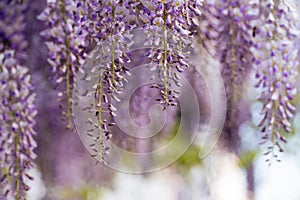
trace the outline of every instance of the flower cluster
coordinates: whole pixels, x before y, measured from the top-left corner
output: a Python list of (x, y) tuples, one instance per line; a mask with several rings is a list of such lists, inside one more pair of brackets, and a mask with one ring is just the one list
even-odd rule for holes
[(219, 27), (221, 23), (220, 20), (221, 19), (220, 14), (220, 10), (215, 6), (215, 2), (208, 1), (204, 1), (202, 6), (201, 9), (201, 15), (199, 18), (199, 32), (198, 36), (199, 44), (202, 47), (211, 55), (215, 57), (217, 53), (217, 50), (219, 38)]
[[(68, 119), (68, 126), (72, 126), (72, 114), (71, 110), (72, 100), (71, 95), (75, 74), (79, 71), (86, 75), (84, 79), (88, 82), (96, 76), (98, 81), (81, 96), (93, 94), (94, 100), (93, 104), (87, 106), (89, 112), (95, 113), (96, 119), (88, 119), (88, 123), (92, 124), (97, 130), (91, 129), (87, 134), (94, 138), (95, 153), (103, 160), (104, 147), (104, 141), (112, 136), (111, 128), (114, 124), (114, 118), (116, 111), (113, 101), (121, 101), (118, 97), (127, 81), (126, 76), (131, 75), (127, 66), (131, 62), (130, 49), (133, 43), (131, 31), (138, 27), (142, 27), (146, 35), (145, 44), (147, 48), (145, 55), (150, 61), (149, 67), (155, 72), (161, 82), (151, 86), (160, 92), (160, 97), (156, 100), (166, 108), (170, 106), (176, 106), (179, 92), (177, 88), (181, 86), (180, 75), (189, 65), (188, 60), (190, 51), (194, 44), (195, 35), (199, 34), (202, 46), (216, 59), (220, 62), (222, 74), (225, 81), (229, 109), (227, 115), (227, 126), (230, 139), (234, 140), (233, 135), (237, 135), (238, 126), (243, 122), (244, 118), (240, 108), (243, 102), (242, 90), (254, 65), (256, 69), (256, 76), (259, 80), (258, 86), (262, 86), (263, 92), (260, 98), (265, 104), (263, 109), (264, 119), (259, 125), (266, 134), (264, 138), (269, 139), (282, 150), (278, 140), (285, 141), (280, 131), (291, 131), (291, 125), (289, 121), (292, 117), (294, 108), (291, 103), (295, 91), (294, 86), (296, 60), (297, 51), (294, 47), (294, 37), (298, 34), (294, 27), (294, 18), (288, 12), (293, 13), (292, 9), (285, 1), (265, 0), (259, 2), (255, 0), (218, 0), (212, 1), (192, 0), (162, 0), (158, 1), (148, 0), (139, 1), (133, 0), (55, 0), (47, 2), (47, 7), (38, 18), (46, 22), (47, 29), (41, 33), (47, 40), (46, 44), (50, 52), (48, 60), (57, 83), (65, 82), (64, 92), (60, 92), (59, 96), (66, 101), (67, 107), (65, 115)], [(86, 58), (86, 54), (95, 47), (96, 56), (92, 69), (80, 68)], [(88, 76), (92, 73), (93, 77)]]
[[(35, 94), (32, 94), (32, 86), (30, 82), (30, 76), (26, 67), (21, 66), (15, 58), (16, 56), (13, 50), (6, 50), (0, 54), (0, 65), (1, 69), (0, 78), (0, 89), (1, 93), (0, 112), (0, 141), (1, 145), (0, 150), (0, 176), (1, 183), (4, 183), (3, 191), (5, 195), (11, 196), (15, 199), (23, 199), (23, 192), (29, 190), (29, 186), (24, 182), (28, 179), (32, 180), (32, 177), (27, 174), (27, 170), (33, 167), (33, 161), (36, 156), (33, 150), (37, 145), (33, 137), (36, 133), (33, 129), (35, 122), (34, 118), (37, 113), (33, 102), (35, 98)], [(12, 194), (8, 193), (12, 190)]]
[(241, 123), (236, 121), (240, 112), (241, 111), (233, 109), (241, 99), (239, 93), (243, 90), (242, 86), (251, 69), (254, 67), (256, 71), (256, 77), (259, 81), (256, 87), (262, 87), (262, 93), (259, 99), (264, 103), (262, 113), (264, 117), (259, 126), (264, 134), (263, 139), (272, 143), (267, 154), (271, 153), (276, 145), (281, 152), (283, 149), (279, 141), (286, 141), (282, 134), (282, 131), (291, 132), (291, 125), (290, 120), (293, 116), (294, 107), (291, 102), (296, 92), (295, 83), (296, 70), (298, 63), (296, 59), (298, 52), (295, 46), (295, 36), (299, 33), (295, 26), (295, 10), (285, 1), (269, 0), (259, 1), (239, 1), (235, 0), (217, 1), (211, 2), (205, 2), (203, 6), (203, 14), (200, 20), (201, 27), (200, 32), (201, 43), (213, 56), (219, 60), (222, 66), (222, 74), (225, 81), (228, 98), (228, 105), (230, 109), (227, 118), (228, 127), (233, 125), (229, 122)]
[(91, 30), (91, 36), (98, 46), (98, 55), (96, 59), (98, 59), (93, 70), (97, 72), (102, 69), (104, 76), (106, 82), (107, 80), (107, 92), (113, 94), (111, 95), (116, 101), (116, 93), (120, 92), (125, 78), (123, 75), (129, 71), (124, 64), (131, 62), (127, 53), (132, 44), (130, 30), (135, 27), (135, 17), (134, 11), (128, 10), (138, 4), (133, 1), (105, 0), (107, 1), (92, 1), (89, 5), (91, 11), (88, 18), (89, 18), (90, 27), (94, 27)]
[(260, 13), (259, 18), (253, 25), (257, 32), (254, 41), (254, 45), (252, 49), (254, 56), (255, 56), (253, 60), (256, 67), (256, 78), (259, 80), (256, 86), (262, 89), (260, 100), (264, 103), (262, 113), (264, 116), (259, 125), (263, 134), (263, 140), (272, 142), (266, 154), (272, 153), (273, 156), (278, 157), (274, 153), (275, 146), (280, 152), (284, 151), (281, 142), (287, 142), (282, 133), (292, 131), (290, 121), (294, 115), (295, 108), (292, 104), (293, 97), (297, 92), (295, 87), (298, 63), (297, 58), (298, 51), (295, 47), (295, 40), (296, 36), (299, 36), (299, 30), (296, 29), (296, 17), (295, 19), (296, 10), (285, 1), (271, 0), (265, 0), (260, 2)]
[(24, 61), (26, 57), (25, 49), (28, 43), (25, 39), (24, 33), (23, 32), (25, 28), (25, 22), (24, 24), (25, 17), (24, 13), (28, 5), (24, 2), (20, 3), (17, 1), (13, 1), (5, 0), (0, 2), (0, 40), (1, 38), (0, 45), (0, 52), (2, 52), (8, 48), (16, 50), (16, 55), (19, 61), (25, 62)]
[(0, 102), (0, 186), (1, 184), (0, 193), (8, 198), (17, 199), (24, 199), (24, 192), (30, 189), (26, 182), (34, 178), (27, 174), (28, 170), (34, 166), (33, 161), (37, 155), (33, 152), (37, 145), (33, 137), (36, 134), (33, 128), (35, 124), (35, 116), (37, 112), (34, 105), (35, 94), (32, 92), (33, 88), (30, 82), (31, 79), (28, 68), (24, 66), (26, 59), (26, 52), (27, 42), (24, 35), (25, 23), (25, 13), (28, 5), (26, 1), (21, 2), (13, 1), (1, 1), (0, 5), (0, 92), (1, 101)]
[(26, 40), (25, 39), (23, 32), (25, 28), (24, 20), (25, 20), (24, 12), (25, 12), (27, 5), (27, 3), (23, 2), (24, 3), (20, 3), (16, 1), (11, 1), (5, 0), (0, 2), (0, 40), (1, 38), (0, 45), (0, 52), (2, 52), (7, 48), (15, 49), (17, 58), (21, 61), (24, 61), (26, 56), (25, 51), (24, 51), (28, 44)]
[[(113, 118), (116, 114), (116, 109), (112, 101), (120, 101), (118, 96), (122, 91), (123, 86), (126, 81), (126, 76), (130, 74), (126, 64), (131, 62), (128, 52), (132, 44), (131, 39), (132, 37), (131, 30), (136, 27), (136, 8), (139, 4), (139, 1), (129, 0), (124, 1), (114, 0), (106, 0), (104, 1), (85, 1), (88, 12), (84, 12), (85, 14), (83, 17), (86, 22), (87, 31), (92, 42), (97, 46), (94, 52), (97, 56), (93, 62), (92, 68), (88, 68), (82, 69), (85, 75), (84, 79), (89, 82), (91, 78), (88, 74), (91, 73), (97, 77), (97, 81), (92, 88), (87, 88), (87, 92), (80, 95), (86, 96), (92, 92), (94, 96), (94, 103), (88, 106), (87, 111), (95, 113), (96, 118), (96, 122), (92, 119), (88, 119), (87, 123), (89, 123), (94, 127), (89, 130), (87, 134), (93, 138), (94, 143), (91, 145), (96, 154), (92, 156), (100, 159), (97, 160), (104, 161), (104, 154), (106, 154), (108, 149), (104, 142), (112, 137), (111, 128), (114, 124)], [(77, 5), (82, 5), (82, 3), (78, 3)]]
[(227, 101), (228, 109), (227, 113), (224, 137), (226, 137), (226, 141), (230, 141), (231, 147), (237, 145), (238, 141), (238, 126), (245, 120), (244, 113), (239, 110), (240, 105), (243, 101), (242, 93), (245, 82), (246, 83), (248, 75), (252, 67), (252, 53), (248, 47), (252, 45), (252, 27), (251, 23), (257, 16), (258, 11), (256, 3), (252, 1), (236, 0), (229, 0), (225, 1), (217, 0), (213, 2), (205, 2), (203, 6), (203, 15), (200, 20), (200, 33), (201, 45), (215, 58), (220, 62), (222, 75), (225, 85), (227, 97)]
[(62, 83), (65, 83), (64, 90), (58, 93), (60, 100), (66, 102), (66, 111), (63, 112), (64, 116), (68, 122), (68, 127), (73, 128), (72, 119), (72, 114), (71, 110), (72, 100), (71, 96), (73, 87), (72, 87), (74, 79), (75, 73), (80, 70), (80, 66), (84, 63), (85, 53), (89, 43), (87, 39), (88, 31), (86, 30), (84, 14), (86, 10), (83, 4), (79, 2), (64, 0), (60, 0), (58, 1), (48, 1), (45, 9), (38, 17), (39, 20), (45, 21), (47, 27), (41, 34), (47, 41), (45, 43), (49, 51), (48, 61), (51, 66), (51, 71), (56, 80), (57, 86)]
[(188, 67), (187, 59), (188, 53), (186, 48), (192, 45), (195, 29), (199, 24), (197, 18), (201, 15), (200, 8), (203, 2), (199, 1), (170, 0), (166, 1), (142, 1), (143, 6), (139, 14), (140, 22), (147, 35), (145, 45), (149, 46), (149, 50), (147, 52), (147, 57), (152, 61), (151, 66), (151, 70), (156, 70), (159, 77), (162, 81), (162, 84), (157, 84), (153, 86), (161, 91), (161, 99), (157, 99), (164, 107), (177, 105), (176, 100), (178, 94), (177, 90), (172, 89), (172, 83), (175, 83), (176, 86), (180, 86), (179, 73), (183, 72), (186, 67)]

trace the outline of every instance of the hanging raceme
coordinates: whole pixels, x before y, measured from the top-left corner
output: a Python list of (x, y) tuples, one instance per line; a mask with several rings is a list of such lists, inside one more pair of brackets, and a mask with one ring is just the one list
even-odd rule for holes
[(33, 161), (36, 157), (36, 155), (33, 151), (37, 145), (33, 137), (36, 133), (33, 129), (35, 122), (34, 118), (37, 113), (34, 104), (35, 94), (32, 93), (32, 86), (30, 82), (31, 78), (26, 67), (20, 65), (15, 58), (15, 52), (12, 50), (6, 50), (0, 53), (0, 67), (1, 65), (0, 82), (1, 99), (0, 106), (0, 158), (0, 185), (2, 185), (0, 191), (2, 192), (8, 197), (16, 199), (23, 199), (24, 193), (30, 189), (28, 185), (24, 182), (34, 179), (26, 172), (34, 166)]
[(258, 82), (256, 86), (263, 90), (259, 98), (263, 103), (262, 114), (264, 116), (259, 125), (263, 134), (263, 141), (270, 143), (266, 155), (277, 158), (276, 149), (281, 152), (285, 150), (281, 144), (286, 142), (284, 134), (292, 131), (292, 127), (291, 120), (294, 116), (295, 108), (292, 104), (293, 98), (297, 91), (295, 86), (296, 80), (298, 63), (297, 58), (298, 51), (295, 45), (296, 37), (299, 36), (299, 31), (296, 27), (296, 20), (295, 16), (297, 11), (286, 1), (282, 0), (264, 0), (260, 2), (260, 15), (253, 25), (256, 30), (256, 35), (254, 41), (253, 54), (255, 55), (254, 62), (257, 71), (256, 76)]
[(146, 55), (151, 61), (151, 70), (156, 70), (159, 78), (161, 79), (161, 84), (156, 84), (151, 87), (161, 90), (161, 98), (157, 100), (163, 105), (165, 109), (169, 106), (176, 106), (177, 104), (176, 100), (179, 93), (179, 91), (173, 89), (173, 84), (181, 87), (178, 73), (183, 72), (188, 65), (187, 60), (189, 52), (187, 52), (187, 48), (191, 46), (193, 42), (194, 34), (196, 33), (195, 29), (199, 24), (197, 18), (201, 13), (200, 8), (203, 1), (172, 0), (164, 1), (143, 1), (142, 2), (143, 7), (139, 12), (140, 23), (146, 34), (145, 45), (150, 47), (146, 54)]
[(64, 83), (64, 85), (58, 95), (61, 102), (61, 107), (66, 106), (63, 112), (64, 119), (67, 121), (67, 128), (73, 128), (72, 115), (71, 107), (73, 102), (71, 97), (72, 93), (74, 79), (74, 75), (80, 70), (80, 66), (84, 63), (86, 49), (89, 45), (87, 38), (88, 32), (85, 25), (85, 18), (83, 16), (87, 11), (84, 4), (79, 2), (63, 0), (57, 1), (48, 1), (45, 9), (38, 17), (38, 19), (44, 21), (46, 25), (46, 29), (40, 33), (47, 40), (45, 43), (49, 51), (48, 63), (51, 65), (51, 71), (56, 82), (55, 88)]
[(36, 157), (34, 150), (37, 145), (34, 139), (36, 133), (33, 129), (35, 122), (35, 117), (37, 113), (34, 103), (35, 96), (31, 82), (31, 77), (29, 74), (29, 69), (25, 67), (27, 42), (24, 34), (26, 13), (28, 6), (28, 1), (19, 2), (15, 1), (0, 1), (0, 11), (1, 15), (0, 22), (0, 96), (1, 98), (0, 105), (0, 192), (7, 198), (20, 200), (25, 198), (25, 192), (29, 190), (28, 181), (34, 179), (28, 174), (28, 170), (34, 167), (33, 161)]
[(217, 53), (216, 52), (218, 47), (218, 43), (219, 39), (218, 40), (219, 34), (220, 19), (219, 12), (220, 12), (215, 4), (215, 2), (209, 1), (204, 1), (202, 6), (201, 9), (201, 16), (199, 16), (199, 28), (198, 33), (199, 31), (198, 38), (200, 47), (202, 47), (211, 55), (215, 57)]
[[(249, 74), (254, 67), (258, 82), (256, 86), (261, 92), (259, 99), (263, 104), (261, 113), (263, 118), (259, 124), (263, 141), (269, 145), (265, 155), (270, 156), (267, 160), (278, 159), (277, 151), (284, 151), (283, 143), (287, 142), (285, 136), (292, 131), (292, 120), (296, 111), (293, 101), (296, 92), (296, 80), (299, 54), (296, 39), (300, 33), (296, 26), (296, 10), (285, 0), (175, 0), (47, 0), (47, 7), (37, 18), (45, 22), (46, 28), (41, 34), (46, 40), (45, 44), (49, 50), (48, 61), (51, 66), (51, 72), (59, 91), (58, 95), (63, 108), (63, 114), (69, 128), (73, 128), (72, 105), (76, 104), (72, 97), (72, 91), (76, 91), (73, 85), (76, 73), (82, 73), (86, 82), (96, 80), (93, 86), (86, 88), (86, 92), (78, 95), (82, 97), (91, 95), (93, 102), (84, 109), (95, 117), (86, 119), (89, 128), (86, 134), (92, 138), (93, 156), (100, 162), (105, 162), (105, 157), (109, 150), (106, 143), (113, 135), (117, 108), (114, 103), (121, 101), (119, 96), (122, 92), (131, 71), (126, 67), (131, 61), (130, 49), (133, 45), (132, 32), (135, 28), (142, 28), (146, 35), (146, 56), (150, 61), (149, 65), (161, 82), (151, 85), (158, 90), (143, 88), (139, 95), (149, 96), (159, 94), (158, 102), (166, 109), (170, 106), (176, 106), (179, 92), (173, 88), (181, 86), (180, 75), (188, 67), (189, 51), (194, 44), (195, 35), (200, 33), (201, 45), (220, 62), (222, 74), (226, 87), (229, 109), (226, 125), (232, 131), (237, 131), (243, 121), (240, 116), (244, 114), (238, 105), (242, 100), (241, 92)], [(28, 172), (34, 165), (36, 143), (34, 139), (36, 133), (33, 128), (37, 111), (34, 105), (35, 94), (33, 90), (29, 68), (26, 64), (28, 43), (24, 34), (28, 2), (24, 0), (0, 0), (0, 179), (0, 199), (3, 195), (9, 199), (25, 199), (29, 186), (27, 181), (33, 179)], [(95, 47), (97, 55), (91, 69), (82, 68), (88, 55)], [(135, 110), (141, 111), (145, 104), (154, 102), (141, 102), (142, 106), (135, 104)], [(173, 114), (175, 119), (175, 111), (167, 113), (169, 118)], [(235, 142), (233, 136), (230, 141)], [(238, 146), (232, 148), (237, 150)]]
[[(84, 96), (90, 93), (94, 93), (94, 103), (86, 107), (86, 111), (95, 113), (96, 119), (96, 123), (92, 119), (88, 119), (87, 123), (94, 127), (88, 130), (87, 135), (93, 139), (93, 143), (90, 144), (95, 152), (94, 157), (98, 158), (99, 161), (105, 161), (105, 155), (109, 151), (104, 142), (112, 137), (111, 128), (115, 124), (113, 118), (116, 114), (116, 109), (112, 101), (120, 102), (118, 96), (122, 91), (124, 84), (126, 81), (126, 76), (131, 75), (125, 65), (131, 61), (128, 54), (130, 48), (133, 43), (131, 41), (132, 36), (130, 32), (132, 29), (136, 27), (136, 17), (135, 10), (139, 2), (132, 0), (123, 1), (109, 0), (104, 1), (89, 1), (87, 2), (89, 13), (86, 15), (88, 31), (97, 49), (93, 67), (90, 69), (83, 69), (87, 81), (91, 78), (89, 74), (98, 75), (97, 82), (93, 86), (93, 88), (87, 88), (87, 92)], [(93, 133), (97, 131), (97, 135)]]
[[(261, 87), (263, 91), (259, 99), (265, 104), (261, 113), (265, 116), (259, 125), (263, 134), (264, 143), (270, 141), (271, 145), (266, 153), (277, 157), (274, 152), (274, 148), (278, 147), (279, 151), (284, 151), (280, 142), (287, 142), (282, 133), (291, 131), (291, 121), (295, 108), (291, 103), (296, 92), (295, 83), (296, 70), (298, 63), (296, 59), (298, 50), (295, 46), (295, 38), (298, 34), (298, 30), (295, 27), (295, 10), (285, 1), (276, 0), (252, 1), (234, 1), (223, 1), (205, 2), (203, 6), (203, 14), (200, 21), (201, 26), (200, 31), (201, 44), (216, 58), (220, 61), (229, 99), (229, 109), (235, 109), (237, 100), (236, 92), (242, 91), (241, 85), (246, 82), (245, 77), (250, 73), (250, 69), (254, 66), (256, 73), (256, 77), (259, 81), (256, 87)], [(227, 117), (234, 116), (236, 116), (236, 112)], [(229, 121), (237, 121), (232, 119)]]
[(205, 2), (202, 9), (203, 11), (203, 15), (200, 19), (200, 43), (213, 57), (219, 61), (227, 95), (227, 113), (223, 136), (224, 136), (227, 147), (235, 149), (239, 146), (238, 128), (246, 119), (248, 115), (245, 109), (243, 97), (243, 92), (249, 76), (252, 70), (252, 53), (248, 47), (252, 45), (252, 28), (251, 23), (257, 16), (257, 3), (251, 1), (237, 0), (224, 1), (219, 0), (212, 2)]
[(25, 22), (24, 24), (25, 17), (24, 12), (26, 11), (28, 4), (26, 0), (22, 3), (18, 3), (17, 1), (2, 0), (0, 3), (1, 18), (0, 19), (0, 36), (1, 40), (0, 51), (4, 51), (7, 47), (15, 50), (16, 57), (19, 61), (23, 63), (26, 59), (26, 54), (25, 50), (28, 45), (28, 41), (26, 40), (23, 32), (25, 28)]

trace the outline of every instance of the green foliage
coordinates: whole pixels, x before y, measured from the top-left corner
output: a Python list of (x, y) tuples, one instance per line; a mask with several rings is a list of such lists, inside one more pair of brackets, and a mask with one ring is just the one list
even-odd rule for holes
[(175, 164), (178, 166), (188, 169), (192, 168), (194, 166), (203, 164), (199, 158), (199, 153), (201, 150), (201, 148), (193, 144), (194, 145), (191, 145), (189, 149), (177, 160)]
[(245, 152), (239, 156), (239, 161), (238, 163), (241, 168), (247, 169), (254, 161), (259, 154), (259, 151), (257, 150), (250, 150)]
[(83, 187), (78, 189), (70, 188), (64, 188), (59, 192), (59, 196), (57, 198), (61, 200), (93, 200), (100, 199), (101, 195), (101, 189), (99, 188), (89, 186), (85, 186)]

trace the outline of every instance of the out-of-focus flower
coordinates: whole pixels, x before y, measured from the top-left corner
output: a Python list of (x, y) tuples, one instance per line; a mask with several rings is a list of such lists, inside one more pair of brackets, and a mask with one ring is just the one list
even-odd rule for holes
[(10, 199), (24, 199), (26, 191), (30, 189), (26, 183), (26, 179), (32, 180), (31, 176), (27, 174), (27, 171), (34, 166), (33, 161), (36, 156), (33, 151), (37, 145), (33, 137), (36, 134), (33, 128), (35, 124), (35, 116), (37, 112), (34, 105), (35, 94), (32, 92), (33, 88), (30, 82), (31, 78), (28, 72), (28, 68), (24, 66), (26, 59), (26, 52), (27, 42), (24, 35), (25, 25), (25, 15), (28, 5), (27, 1), (20, 2), (16, 1), (5, 1), (0, 1), (0, 92), (1, 99), (0, 104), (0, 184), (1, 186), (0, 193)]
[(283, 131), (290, 132), (291, 128), (290, 120), (293, 116), (294, 107), (291, 102), (296, 92), (295, 85), (295, 77), (297, 73), (296, 69), (298, 65), (296, 58), (298, 52), (295, 46), (295, 36), (300, 33), (295, 27), (295, 10), (285, 1), (275, 1), (271, 0), (257, 1), (239, 1), (235, 0), (221, 1), (205, 2), (203, 6), (203, 14), (200, 21), (201, 27), (200, 31), (201, 43), (211, 54), (221, 62), (222, 68), (222, 73), (225, 81), (228, 98), (229, 114), (228, 118), (238, 126), (241, 118), (239, 116), (241, 112), (238, 107), (233, 113), (234, 108), (240, 100), (240, 92), (243, 91), (243, 84), (250, 73), (250, 69), (254, 66), (256, 73), (256, 77), (259, 81), (256, 86), (262, 88), (262, 93), (259, 99), (264, 103), (262, 113), (264, 117), (259, 126), (264, 134), (263, 139), (272, 143), (267, 154), (271, 153), (276, 145), (281, 152), (283, 149), (279, 141), (286, 141), (282, 134)]
[(275, 147), (281, 152), (284, 151), (281, 143), (286, 141), (283, 135), (284, 132), (292, 132), (292, 126), (290, 121), (294, 115), (295, 108), (292, 104), (293, 97), (297, 92), (296, 85), (297, 68), (299, 64), (297, 60), (298, 51), (295, 45), (296, 36), (299, 36), (299, 31), (296, 27), (296, 11), (287, 1), (269, 0), (264, 0), (260, 2), (260, 14), (258, 19), (253, 24), (256, 33), (252, 50), (254, 57), (253, 61), (256, 68), (256, 78), (259, 80), (256, 86), (261, 88), (262, 92), (259, 98), (263, 103), (262, 115), (265, 115), (259, 125), (263, 134), (263, 140), (272, 144), (266, 154), (273, 153), (270, 155), (277, 157), (274, 153)]
[(25, 12), (28, 5), (25, 0), (22, 4), (16, 1), (4, 0), (0, 2), (0, 52), (3, 52), (7, 48), (16, 50), (15, 55), (16, 53), (16, 58), (23, 62), (26, 58), (25, 48), (27, 47), (28, 43), (25, 39), (24, 32), (25, 26), (24, 22), (25, 18), (24, 12)]
[(34, 150), (37, 145), (33, 137), (36, 133), (33, 129), (35, 122), (34, 118), (37, 113), (34, 104), (35, 95), (32, 91), (32, 86), (30, 82), (30, 76), (26, 67), (21, 66), (15, 58), (15, 52), (12, 50), (6, 50), (0, 53), (0, 97), (1, 95), (0, 107), (0, 185), (3, 185), (0, 190), (6, 196), (15, 199), (24, 199), (24, 192), (30, 189), (28, 185), (25, 183), (26, 179), (32, 180), (31, 176), (27, 174), (27, 171), (34, 166), (33, 161), (36, 157)]
[(252, 53), (249, 48), (252, 44), (252, 29), (251, 22), (256, 18), (258, 13), (257, 4), (252, 1), (247, 1), (229, 0), (225, 1), (217, 0), (213, 2), (205, 1), (202, 9), (203, 14), (200, 19), (200, 43), (209, 53), (221, 63), (221, 69), (227, 96), (227, 113), (226, 122), (223, 135), (227, 143), (228, 141), (227, 147), (234, 149), (238, 147), (239, 140), (238, 137), (238, 127), (244, 121), (247, 116), (247, 111), (241, 110), (243, 102), (242, 96), (247, 78), (250, 74), (252, 67)]

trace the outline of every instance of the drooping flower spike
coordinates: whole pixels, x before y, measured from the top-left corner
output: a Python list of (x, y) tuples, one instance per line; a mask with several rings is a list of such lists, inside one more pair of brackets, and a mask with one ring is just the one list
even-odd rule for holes
[(203, 15), (200, 18), (200, 43), (214, 58), (220, 62), (222, 75), (224, 81), (227, 97), (227, 105), (228, 107), (223, 137), (227, 147), (234, 149), (239, 148), (238, 128), (246, 119), (247, 115), (247, 111), (241, 109), (244, 102), (243, 97), (244, 93), (243, 92), (252, 70), (252, 53), (249, 48), (252, 44), (253, 37), (252, 34), (252, 21), (257, 18), (258, 10), (258, 4), (252, 1), (236, 0), (221, 1), (223, 0), (218, 0), (214, 1), (205, 1), (202, 8)]
[(23, 199), (24, 193), (30, 189), (25, 180), (30, 180), (33, 178), (26, 172), (34, 166), (33, 161), (36, 157), (33, 151), (37, 145), (33, 137), (36, 133), (33, 129), (35, 122), (34, 118), (37, 113), (34, 104), (35, 94), (32, 93), (32, 86), (30, 82), (30, 76), (26, 67), (21, 66), (15, 58), (15, 52), (12, 50), (6, 50), (0, 54), (0, 65), (1, 69), (0, 78), (0, 96), (1, 94), (0, 111), (0, 173), (1, 187), (0, 191), (6, 195), (15, 199)]
[(182, 73), (187, 66), (188, 68), (187, 59), (188, 55), (187, 48), (193, 44), (193, 36), (195, 33), (195, 28), (199, 25), (197, 17), (201, 14), (200, 9), (202, 1), (169, 0), (167, 1), (149, 1), (145, 0), (141, 2), (143, 6), (139, 14), (140, 21), (147, 36), (146, 39), (145, 44), (150, 47), (147, 53), (147, 57), (152, 61), (151, 66), (151, 70), (156, 70), (163, 83), (159, 84), (156, 84), (152, 87), (159, 89), (161, 92), (161, 99), (157, 99), (164, 107), (177, 105), (176, 100), (179, 91), (172, 89), (172, 84), (180, 85), (179, 75), (177, 73)]
[(26, 59), (26, 52), (27, 42), (24, 35), (25, 25), (25, 18), (28, 5), (27, 1), (1, 1), (0, 4), (0, 91), (0, 179), (0, 193), (9, 199), (25, 199), (25, 192), (29, 190), (28, 181), (34, 179), (28, 174), (28, 170), (34, 167), (33, 161), (36, 157), (34, 150), (37, 145), (34, 139), (36, 133), (33, 128), (35, 124), (35, 118), (37, 111), (34, 105), (35, 94), (33, 92), (33, 88), (31, 84), (31, 77), (29, 74), (29, 69), (25, 67)]
[(58, 0), (56, 1), (48, 1), (45, 9), (38, 17), (39, 20), (45, 21), (47, 27), (41, 34), (47, 41), (45, 43), (49, 51), (48, 61), (51, 66), (51, 71), (55, 80), (57, 85), (55, 87), (64, 83), (63, 89), (58, 94), (60, 101), (65, 102), (66, 108), (63, 112), (64, 117), (67, 121), (68, 129), (73, 127), (71, 106), (73, 102), (71, 98), (75, 74), (80, 70), (80, 66), (84, 63), (85, 51), (89, 43), (87, 39), (88, 32), (85, 28), (83, 15), (86, 10), (83, 5), (74, 1), (64, 0)]
[(14, 49), (17, 59), (23, 63), (24, 63), (26, 59), (26, 55), (25, 50), (28, 45), (28, 43), (25, 38), (25, 36), (23, 32), (25, 28), (25, 17), (24, 13), (26, 10), (28, 5), (27, 0), (21, 3), (16, 0), (12, 1), (6, 0), (0, 1), (0, 40), (1, 38), (0, 45), (0, 52), (2, 52), (6, 49)]
[[(263, 90), (259, 98), (264, 104), (262, 111), (263, 119), (259, 125), (263, 134), (264, 142), (270, 142), (271, 144), (266, 153), (277, 157), (274, 152), (276, 146), (279, 151), (283, 151), (282, 142), (287, 142), (282, 133), (291, 131), (291, 120), (294, 114), (295, 108), (292, 104), (293, 97), (296, 93), (295, 84), (298, 64), (297, 57), (298, 51), (295, 45), (295, 38), (300, 35), (296, 27), (295, 9), (285, 1), (276, 0), (252, 1), (240, 1), (232, 0), (227, 2), (221, 1), (205, 2), (203, 6), (203, 14), (200, 21), (201, 26), (200, 31), (201, 43), (213, 56), (219, 60), (222, 66), (223, 77), (225, 81), (230, 109), (234, 108), (239, 99), (235, 96), (237, 92), (242, 91), (241, 85), (245, 82), (245, 78), (254, 68), (258, 82), (256, 86)], [(236, 112), (227, 117), (235, 116), (241, 111)]]
[(81, 95), (86, 96), (92, 94), (94, 97), (94, 103), (86, 107), (88, 112), (92, 112), (95, 113), (96, 119), (88, 119), (87, 123), (93, 126), (88, 130), (87, 135), (93, 139), (94, 143), (91, 144), (95, 153), (92, 157), (96, 157), (100, 161), (104, 161), (108, 148), (105, 145), (105, 141), (112, 137), (111, 128), (115, 124), (113, 119), (116, 114), (116, 109), (112, 102), (114, 101), (119, 102), (118, 94), (120, 94), (126, 81), (126, 76), (130, 75), (129, 71), (124, 65), (131, 62), (128, 55), (129, 49), (133, 43), (131, 41), (132, 36), (130, 32), (136, 25), (137, 18), (135, 9), (139, 5), (139, 1), (130, 0), (124, 1), (106, 0), (104, 1), (87, 1), (86, 3), (88, 11), (83, 17), (87, 28), (89, 38), (96, 48), (95, 49), (97, 55), (95, 58), (93, 67), (88, 69), (82, 69), (87, 81), (91, 80), (90, 74), (98, 79), (92, 88), (87, 88), (87, 92)]
[(295, 84), (296, 84), (297, 69), (299, 65), (297, 58), (298, 50), (295, 45), (296, 38), (300, 33), (296, 26), (296, 11), (287, 1), (271, 0), (264, 0), (260, 2), (260, 13), (259, 17), (253, 24), (257, 32), (253, 44), (252, 50), (254, 57), (253, 61), (256, 68), (256, 77), (258, 80), (256, 87), (262, 88), (262, 92), (259, 98), (263, 103), (262, 114), (264, 116), (259, 125), (263, 134), (262, 139), (271, 144), (265, 154), (277, 157), (275, 150), (284, 151), (282, 144), (286, 142), (284, 134), (292, 131), (292, 127), (291, 120), (294, 116), (295, 108), (292, 104), (293, 98), (297, 91)]

